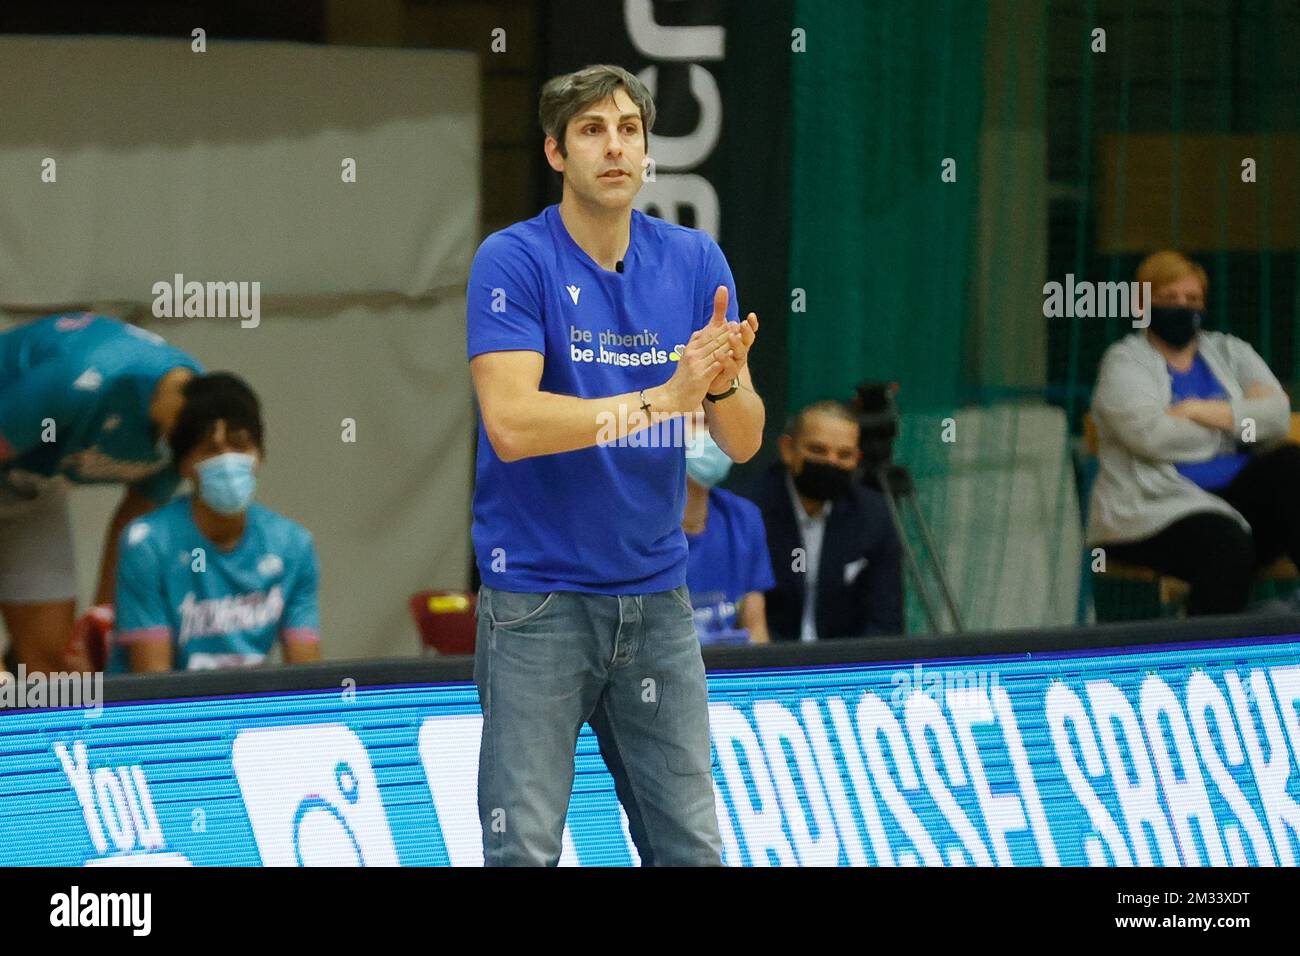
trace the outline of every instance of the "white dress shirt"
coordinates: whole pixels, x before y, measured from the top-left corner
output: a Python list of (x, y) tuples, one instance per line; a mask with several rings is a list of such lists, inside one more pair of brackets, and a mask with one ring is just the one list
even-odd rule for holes
[(808, 515), (798, 494), (791, 476), (787, 470), (785, 478), (806, 558), (805, 588), (800, 638), (801, 642), (812, 642), (817, 640), (816, 623), (816, 603), (818, 572), (827, 519), (832, 509), (832, 502), (826, 501), (816, 516)]

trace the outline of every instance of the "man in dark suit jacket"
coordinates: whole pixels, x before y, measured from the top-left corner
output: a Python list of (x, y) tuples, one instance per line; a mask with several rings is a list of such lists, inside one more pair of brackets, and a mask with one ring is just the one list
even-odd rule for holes
[[(768, 623), (772, 640), (809, 641), (826, 638), (902, 634), (901, 548), (883, 495), (854, 481), (854, 470), (860, 461), (859, 425), (852, 411), (841, 402), (827, 401), (808, 406), (792, 419), (780, 441), (781, 461), (774, 464), (751, 495), (762, 511), (777, 586), (766, 594)], [(805, 601), (810, 588), (815, 596), (811, 606)]]

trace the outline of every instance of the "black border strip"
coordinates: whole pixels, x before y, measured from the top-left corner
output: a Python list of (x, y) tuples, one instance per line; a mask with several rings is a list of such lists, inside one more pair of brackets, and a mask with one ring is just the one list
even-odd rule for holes
[[(1300, 634), (1300, 612), (1275, 615), (1245, 615), (1045, 629), (1006, 630), (958, 636), (838, 639), (808, 644), (785, 642), (764, 646), (704, 648), (705, 665), (710, 671), (739, 670), (897, 661), (909, 663), (920, 660), (1024, 654), (1028, 657), (1056, 652), (1271, 637)], [(239, 670), (107, 676), (104, 681), (105, 702), (200, 698), (343, 688), (349, 679), (358, 687), (405, 685), (472, 681), (474, 664), (469, 656), (404, 659), (373, 659)]]

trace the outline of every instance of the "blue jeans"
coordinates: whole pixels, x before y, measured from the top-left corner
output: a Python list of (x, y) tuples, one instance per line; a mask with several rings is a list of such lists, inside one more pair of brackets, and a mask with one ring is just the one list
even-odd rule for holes
[(479, 591), (475, 677), (484, 718), (478, 777), (478, 802), (486, 865), (556, 865), (561, 853), (562, 835), (573, 784), (576, 741), (584, 720), (591, 724), (628, 820), (630, 833), (644, 865), (721, 865), (721, 844), (715, 810), (705, 673), (687, 588), (642, 595), (609, 596), (576, 592), (520, 593), (484, 587)]

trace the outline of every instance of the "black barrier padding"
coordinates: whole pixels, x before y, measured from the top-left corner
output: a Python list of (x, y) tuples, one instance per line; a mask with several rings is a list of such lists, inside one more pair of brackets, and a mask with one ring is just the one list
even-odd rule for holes
[[(838, 639), (813, 643), (783, 642), (762, 646), (704, 648), (705, 667), (713, 671), (896, 661), (907, 662), (945, 658), (1022, 654), (1028, 657), (1068, 650), (1134, 648), (1172, 643), (1261, 638), (1300, 634), (1300, 614), (1261, 615), (1255, 614), (1047, 629), (1011, 630), (954, 636)], [(204, 698), (265, 693), (471, 681), (472, 657), (452, 657), (397, 659), (372, 659), (231, 670), (105, 676), (104, 701)]]

